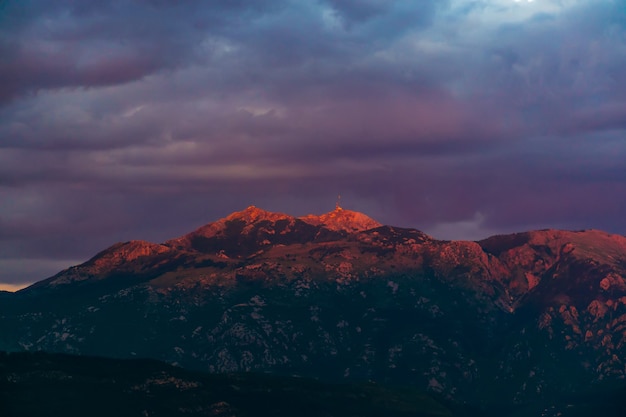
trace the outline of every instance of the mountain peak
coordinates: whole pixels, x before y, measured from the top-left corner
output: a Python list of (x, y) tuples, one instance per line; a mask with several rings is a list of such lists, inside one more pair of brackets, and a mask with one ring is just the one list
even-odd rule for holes
[(337, 205), (334, 211), (320, 215), (309, 215), (297, 218), (283, 213), (267, 211), (252, 205), (243, 210), (232, 213), (226, 217), (201, 227), (190, 233), (175, 239), (164, 242), (166, 246), (179, 249), (190, 249), (202, 252), (217, 252), (222, 251), (229, 256), (248, 256), (272, 245), (278, 244), (303, 243), (323, 239), (334, 239), (342, 237), (340, 232), (354, 233), (382, 226), (381, 224), (361, 213), (344, 209)]
[[(337, 204), (333, 211), (320, 215), (315, 215), (311, 214), (297, 218), (299, 220), (314, 226), (321, 226), (327, 229), (335, 231), (358, 232), (382, 226), (383, 225), (362, 213), (350, 210), (346, 210)], [(198, 229), (200, 231), (209, 231), (214, 232), (218, 230), (222, 230), (226, 224), (235, 221), (243, 221), (248, 227), (260, 222), (268, 221), (273, 223), (282, 220), (288, 220), (292, 223), (296, 218), (280, 212), (271, 212), (252, 205), (241, 211), (235, 212), (222, 219)]]
[(318, 226), (323, 226), (328, 229), (337, 231), (356, 232), (362, 231), (382, 226), (383, 225), (364, 214), (359, 212), (344, 209), (338, 205), (333, 211), (320, 215), (309, 215), (298, 218), (307, 223)]
[[(245, 235), (258, 227), (260, 222), (266, 222), (275, 223), (281, 220), (287, 220), (290, 224), (296, 219), (283, 213), (272, 212), (261, 209), (251, 204), (244, 210), (232, 213), (226, 217), (200, 227), (194, 231), (181, 237), (167, 241), (166, 244), (175, 247), (186, 247), (193, 246), (192, 241), (199, 239), (219, 238), (222, 239), (232, 235)], [(232, 226), (238, 222), (241, 226)]]
[(229, 221), (238, 220), (243, 221), (248, 224), (253, 223), (260, 221), (275, 221), (285, 219), (289, 219), (292, 217), (285, 214), (276, 212), (272, 212), (261, 209), (253, 205), (249, 205), (246, 209), (241, 211), (235, 212), (223, 219), (223, 221)]
[(141, 240), (133, 240), (125, 242), (120, 242), (115, 244), (101, 252), (88, 261), (93, 271), (99, 273), (111, 270), (118, 267), (124, 263), (132, 262), (141, 257), (151, 256), (169, 251), (170, 247)]

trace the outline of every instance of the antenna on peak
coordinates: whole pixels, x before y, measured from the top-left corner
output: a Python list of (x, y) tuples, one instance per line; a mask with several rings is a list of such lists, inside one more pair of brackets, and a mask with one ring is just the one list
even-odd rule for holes
[(341, 196), (342, 195), (338, 194), (337, 203), (336, 201), (336, 206), (335, 210), (338, 210), (336, 211), (342, 210), (341, 205), (340, 207), (340, 202)]

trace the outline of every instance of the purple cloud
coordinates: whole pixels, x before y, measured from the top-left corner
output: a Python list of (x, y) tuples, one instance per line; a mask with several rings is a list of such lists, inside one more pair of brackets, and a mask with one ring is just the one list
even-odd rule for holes
[(624, 9), (619, 2), (599, 0), (516, 2), (504, 1), (287, 1), (58, 1), (4, 1), (0, 9), (0, 270), (0, 282), (35, 281), (55, 272), (60, 262), (85, 259), (109, 244), (126, 239), (165, 240), (249, 205), (300, 215), (330, 211), (339, 192), (346, 207), (363, 211), (384, 223), (420, 228), (438, 237), (479, 239), (490, 234), (534, 228), (598, 228), (626, 234), (625, 199), (626, 62)]

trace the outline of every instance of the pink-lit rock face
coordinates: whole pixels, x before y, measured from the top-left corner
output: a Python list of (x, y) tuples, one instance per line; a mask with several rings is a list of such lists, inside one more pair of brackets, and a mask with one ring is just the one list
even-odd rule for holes
[(142, 257), (154, 255), (166, 252), (171, 249), (166, 246), (152, 243), (145, 241), (136, 240), (117, 244), (110, 248), (99, 257), (93, 261), (94, 266), (109, 266), (119, 264), (125, 262), (130, 262)]
[[(244, 225), (239, 232), (243, 234), (248, 233), (257, 225), (263, 223), (269, 225), (274, 225), (280, 221), (292, 226), (298, 220), (314, 226), (320, 226), (330, 230), (336, 231), (355, 232), (366, 230), (381, 226), (381, 224), (362, 213), (343, 209), (339, 207), (333, 211), (322, 215), (309, 215), (298, 218), (281, 213), (270, 212), (253, 206), (249, 206), (245, 210), (233, 213), (226, 217), (215, 222), (206, 225), (199, 228), (191, 234), (167, 242), (174, 245), (184, 243), (194, 236), (212, 237), (219, 236), (224, 236), (228, 231), (230, 225), (234, 222), (242, 222)], [(283, 234), (289, 231), (291, 227), (287, 227)]]
[[(232, 259), (259, 258), (272, 259), (271, 264), (277, 265), (276, 275), (297, 277), (297, 271), (314, 271), (319, 267), (318, 274), (338, 273), (343, 278), (361, 274), (384, 273), (392, 269), (405, 270), (428, 267), (446, 279), (462, 277), (462, 283), (498, 300), (498, 306), (513, 312), (530, 292), (536, 293), (535, 297), (545, 297), (545, 303), (570, 304), (571, 297), (550, 284), (574, 273), (570, 268), (578, 269), (600, 264), (611, 267), (596, 279), (578, 272), (574, 276), (577, 281), (594, 281), (591, 285), (604, 293), (626, 291), (626, 284), (618, 269), (626, 256), (626, 238), (594, 230), (577, 232), (546, 230), (491, 237), (479, 242), (453, 241), (437, 241), (418, 231), (406, 235), (408, 229), (397, 229), (386, 227), (364, 214), (339, 207), (329, 213), (299, 217), (267, 211), (254, 206), (250, 206), (243, 210), (201, 227), (190, 233), (161, 244), (137, 241), (116, 244), (99, 254), (83, 265), (69, 270), (55, 279), (56, 283), (73, 281), (68, 277), (81, 271), (79, 279), (120, 269), (132, 271), (135, 267), (143, 269), (162, 264), (164, 260), (154, 261), (155, 257), (163, 258), (205, 256), (226, 261)], [(286, 273), (285, 265), (273, 259), (291, 251), (287, 248), (297, 244), (306, 247), (306, 254), (315, 263), (310, 265), (302, 259), (302, 248), (293, 253), (301, 260), (288, 268), (292, 272)], [(313, 248), (344, 245), (342, 250), (319, 258)], [(265, 267), (269, 276), (273, 273)], [(567, 287), (575, 282), (566, 282)], [(586, 309), (588, 303), (579, 308)]]
[(265, 221), (266, 222), (275, 223), (281, 220), (285, 220), (291, 223), (294, 219), (294, 217), (281, 213), (271, 212), (261, 209), (255, 206), (250, 206), (242, 211), (233, 213), (223, 219), (211, 224), (215, 228), (219, 230), (223, 229), (225, 223), (236, 221), (241, 221), (245, 223), (248, 228), (244, 228), (244, 232), (250, 230), (250, 226), (257, 223)]
[(298, 218), (281, 213), (270, 212), (250, 205), (246, 210), (233, 213), (226, 217), (201, 227), (190, 233), (175, 239), (167, 241), (164, 245), (183, 250), (199, 250), (211, 253), (223, 251), (224, 255), (237, 257), (246, 256), (265, 250), (277, 244), (282, 245), (296, 243), (304, 243), (314, 240), (336, 240), (347, 234), (356, 233), (381, 226), (381, 224), (361, 213), (348, 210), (344, 210), (339, 207), (333, 211), (322, 215), (310, 215)]
[(343, 209), (338, 206), (334, 211), (321, 215), (309, 215), (299, 218), (300, 220), (316, 226), (322, 226), (331, 230), (351, 232), (357, 232), (372, 229), (383, 225), (362, 213)]
[(244, 222), (244, 226), (239, 233), (249, 232), (253, 225), (264, 221), (272, 223), (281, 220), (285, 220), (289, 223), (293, 223), (295, 218), (284, 214), (265, 211), (254, 206), (250, 206), (243, 211), (235, 212), (224, 218), (203, 226), (188, 234), (176, 239), (169, 240), (166, 244), (174, 246), (188, 244), (191, 239), (198, 236), (207, 237), (224, 236), (227, 232), (229, 224), (233, 222)]

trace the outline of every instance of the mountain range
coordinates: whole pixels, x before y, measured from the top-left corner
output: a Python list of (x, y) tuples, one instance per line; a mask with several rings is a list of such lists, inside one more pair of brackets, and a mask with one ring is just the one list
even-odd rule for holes
[(297, 217), (264, 211), (253, 206), (161, 244), (133, 240), (111, 246), (81, 265), (74, 266), (14, 294), (0, 294), (0, 351), (40, 351), (119, 358), (153, 358), (191, 370), (222, 374), (236, 372), (269, 373), (277, 377), (308, 377), (324, 383), (361, 383), (365, 381), (426, 391), (442, 401), (469, 406), (477, 410), (500, 410), (499, 415), (519, 415), (516, 410), (538, 407), (537, 415), (566, 415), (567, 398), (597, 393), (623, 381), (626, 375), (626, 238), (595, 230), (575, 231), (544, 230), (495, 236), (477, 242), (437, 240), (418, 230), (382, 225), (365, 215), (338, 207), (328, 214)]

